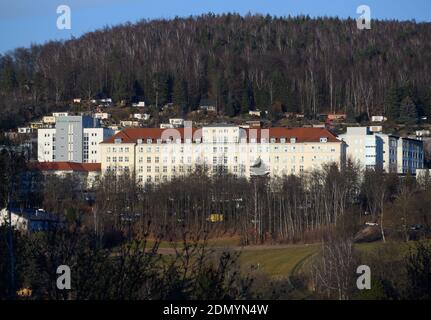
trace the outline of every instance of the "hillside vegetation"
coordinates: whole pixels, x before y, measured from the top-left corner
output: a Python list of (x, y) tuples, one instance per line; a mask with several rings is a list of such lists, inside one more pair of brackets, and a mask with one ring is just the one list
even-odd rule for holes
[(286, 18), (256, 15), (241, 16), (234, 14), (215, 15), (208, 14), (194, 17), (146, 21), (105, 28), (65, 42), (51, 42), (26, 48), (19, 48), (0, 57), (0, 128), (8, 129), (60, 107), (66, 108), (73, 98), (113, 97), (114, 101), (127, 100), (145, 100), (147, 104), (159, 106), (171, 102), (185, 113), (196, 109), (202, 99), (210, 99), (222, 114), (232, 116), (257, 108), (270, 111), (270, 117), (277, 117), (283, 112), (300, 112), (313, 117), (320, 112), (344, 112), (351, 116), (384, 113), (395, 120), (408, 121), (419, 115), (431, 114), (431, 74), (430, 70), (431, 52), (431, 24), (425, 23), (386, 21), (373, 21), (371, 30), (357, 30), (356, 21), (333, 18), (311, 19), (307, 17)]

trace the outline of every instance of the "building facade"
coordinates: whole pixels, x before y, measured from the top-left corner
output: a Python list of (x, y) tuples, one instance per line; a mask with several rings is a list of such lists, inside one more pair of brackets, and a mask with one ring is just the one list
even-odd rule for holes
[(203, 166), (211, 173), (215, 173), (221, 170), (243, 177), (250, 177), (250, 167), (258, 160), (265, 164), (270, 176), (279, 176), (293, 174), (300, 174), (313, 169), (319, 169), (324, 164), (333, 162), (341, 166), (345, 160), (344, 143), (329, 131), (323, 128), (294, 128), (246, 129), (230, 125), (214, 125), (196, 129), (190, 127), (186, 124), (185, 128), (170, 129), (150, 128), (127, 128), (101, 143), (102, 165), (102, 175), (108, 172), (121, 173), (126, 172), (135, 175), (137, 181), (143, 184), (151, 182), (157, 183), (168, 180), (175, 176), (191, 173), (196, 166)]
[(382, 148), (383, 156), (382, 154), (383, 162), (383, 168), (386, 172), (397, 173), (397, 162), (398, 142), (400, 138), (396, 136), (387, 134), (377, 133), (376, 135), (380, 140), (382, 144)]
[(416, 169), (424, 169), (424, 150), (423, 141), (409, 138), (402, 138), (398, 141), (397, 152), (397, 172), (403, 174), (411, 173), (412, 174), (416, 174)]
[(371, 132), (368, 127), (348, 127), (346, 133), (339, 136), (342, 140), (346, 142), (346, 150), (347, 158), (359, 163), (363, 168), (370, 169), (376, 169), (378, 168), (383, 169), (383, 140)]
[(346, 153), (348, 158), (361, 164), (363, 168), (374, 169), (382, 169), (388, 172), (395, 172), (401, 174), (405, 174), (408, 172), (415, 174), (417, 168), (423, 168), (424, 159), (423, 142), (415, 139), (399, 137), (394, 135), (372, 132), (369, 127), (348, 127), (345, 134), (340, 135), (341, 139), (346, 142)]
[(113, 134), (113, 130), (100, 127), (99, 119), (95, 119), (87, 116), (61, 116), (56, 119), (56, 124), (55, 128), (41, 129), (38, 130), (38, 162), (50, 162), (54, 161), (58, 162), (97, 163), (101, 163), (101, 157), (99, 147), (99, 143)]
[(86, 163), (64, 162), (35, 162), (29, 164), (29, 170), (33, 172), (39, 172), (46, 176), (51, 175), (55, 175), (63, 178), (69, 175), (75, 177), (81, 183), (75, 186), (78, 190), (83, 188), (86, 189), (91, 189), (95, 187), (98, 182), (100, 178), (101, 170), (101, 163)]

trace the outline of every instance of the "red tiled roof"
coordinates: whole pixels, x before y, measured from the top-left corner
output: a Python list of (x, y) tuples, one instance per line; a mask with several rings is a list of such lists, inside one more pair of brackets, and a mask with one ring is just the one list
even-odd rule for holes
[[(280, 138), (285, 138), (289, 143), (291, 138), (296, 138), (296, 142), (319, 142), (321, 138), (327, 138), (327, 142), (340, 142), (335, 135), (325, 128), (291, 128), (273, 127), (275, 128), (261, 129), (246, 129), (248, 139), (256, 137), (258, 142), (263, 138), (275, 138), (278, 143)], [(269, 137), (265, 137), (265, 132), (269, 132)]]
[(101, 171), (101, 163), (85, 163), (63, 162), (34, 162), (29, 164), (29, 168), (32, 170), (49, 171), (77, 171), (86, 172)]
[[(169, 129), (155, 128), (125, 128), (120, 132), (103, 141), (102, 143), (114, 143), (116, 138), (121, 138), (123, 143), (136, 143), (138, 139), (151, 139), (155, 140), (160, 139), (164, 131), (166, 135), (170, 132), (178, 131), (181, 136), (181, 139), (184, 139), (184, 128)], [(198, 129), (192, 128), (192, 135)]]
[[(243, 129), (249, 139), (255, 137), (259, 143), (262, 133), (265, 139), (265, 134), (269, 135), (268, 139), (275, 138), (278, 143), (280, 138), (285, 138), (289, 143), (291, 138), (296, 138), (296, 142), (319, 142), (322, 137), (326, 137), (328, 142), (340, 142), (335, 135), (325, 128), (291, 128), (273, 127), (275, 128), (263, 129)], [(167, 134), (167, 130), (178, 130), (182, 140), (184, 140), (184, 128), (172, 129), (148, 128), (127, 128), (102, 142), (103, 143), (114, 143), (116, 138), (121, 138), (123, 143), (136, 143), (138, 139), (143, 139), (145, 143), (147, 139), (152, 139), (154, 144), (158, 138), (159, 140), (163, 133)], [(193, 136), (197, 129), (193, 128), (192, 132)]]

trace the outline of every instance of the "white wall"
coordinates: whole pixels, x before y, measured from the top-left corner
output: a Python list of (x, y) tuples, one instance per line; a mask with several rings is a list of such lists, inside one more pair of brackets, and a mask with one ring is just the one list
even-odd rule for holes
[(51, 128), (47, 129), (38, 129), (38, 161), (41, 162), (50, 162), (55, 161), (54, 151), (55, 145), (54, 147), (54, 142), (56, 129), (54, 128)]

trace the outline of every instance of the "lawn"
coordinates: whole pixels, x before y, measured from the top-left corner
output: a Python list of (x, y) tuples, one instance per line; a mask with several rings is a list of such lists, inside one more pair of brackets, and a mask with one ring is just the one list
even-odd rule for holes
[(252, 266), (276, 278), (288, 277), (296, 267), (301, 265), (306, 259), (316, 253), (319, 249), (319, 245), (294, 245), (284, 248), (274, 248), (250, 250), (243, 250), (240, 257), (240, 262), (244, 271), (251, 270)]
[[(231, 237), (221, 238), (208, 240), (208, 245), (217, 249), (232, 248), (241, 252), (239, 261), (244, 272), (248, 272), (254, 270), (258, 270), (265, 273), (274, 278), (280, 278), (289, 277), (293, 273), (297, 274), (307, 269), (312, 261), (310, 258), (318, 252), (321, 244), (280, 245), (266, 245), (243, 247), (239, 246), (239, 238)], [(360, 253), (367, 254), (377, 250), (391, 247), (400, 252), (400, 256), (408, 252), (409, 245), (405, 243), (392, 243), (374, 242), (370, 243), (356, 244), (355, 247)], [(167, 249), (172, 248), (176, 245), (180, 249), (183, 242), (172, 242), (164, 241), (160, 243), (160, 249)], [(148, 244), (154, 244), (152, 240)]]

